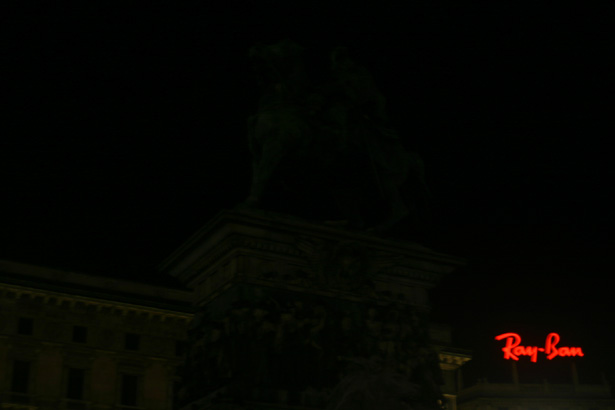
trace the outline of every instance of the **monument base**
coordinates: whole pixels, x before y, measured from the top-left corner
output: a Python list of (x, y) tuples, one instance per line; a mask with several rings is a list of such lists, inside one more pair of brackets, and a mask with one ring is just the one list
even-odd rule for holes
[(166, 262), (164, 269), (194, 290), (197, 314), (190, 328), (190, 345), (182, 375), (183, 384), (177, 393), (178, 406), (183, 409), (357, 409), (438, 408), (441, 400), (439, 358), (430, 347), (427, 290), (460, 264), (459, 260), (432, 251), (416, 244), (392, 241), (281, 215), (249, 211), (224, 211), (198, 232)]

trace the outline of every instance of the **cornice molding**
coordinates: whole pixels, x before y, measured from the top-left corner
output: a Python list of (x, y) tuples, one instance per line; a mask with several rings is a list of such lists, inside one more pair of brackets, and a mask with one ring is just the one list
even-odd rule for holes
[(440, 352), (439, 354), (440, 362), (445, 364), (449, 364), (457, 366), (461, 366), (467, 362), (471, 360), (471, 358), (470, 357), (462, 356), (455, 354), (444, 353)]
[(139, 300), (139, 304), (146, 304), (152, 306), (164, 308), (169, 307), (172, 311), (176, 306), (178, 310), (183, 306), (190, 306), (192, 302), (191, 293), (186, 289), (170, 288), (137, 281), (74, 272), (4, 260), (0, 260), (0, 282), (41, 289), (46, 289), (63, 293), (77, 293), (103, 299), (110, 295), (116, 298)]
[(32, 300), (39, 300), (42, 304), (56, 306), (61, 306), (65, 304), (71, 309), (75, 309), (76, 306), (81, 306), (86, 309), (90, 308), (94, 308), (96, 312), (100, 312), (104, 310), (108, 313), (123, 316), (134, 314), (150, 320), (157, 320), (162, 322), (169, 321), (178, 321), (186, 324), (190, 322), (194, 315), (190, 313), (169, 310), (136, 304), (95, 298), (86, 296), (64, 293), (42, 289), (38, 289), (4, 283), (0, 283), (0, 296), (4, 299), (16, 299), (28, 298)]
[(425, 282), (437, 281), (441, 276), (450, 272), (464, 263), (461, 259), (436, 252), (415, 243), (385, 239), (364, 233), (344, 230), (283, 215), (253, 211), (226, 211), (220, 213), (212, 220), (194, 235), (162, 264), (160, 269), (177, 278), (185, 284), (191, 283), (194, 277), (200, 273), (202, 266), (214, 264), (226, 254), (241, 249), (274, 254), (278, 257), (303, 258), (306, 254), (297, 241), (307, 237), (317, 246), (323, 244), (332, 245), (348, 243), (358, 244), (372, 253), (385, 255), (395, 262), (395, 266), (387, 266), (392, 275), (410, 275), (413, 279)]

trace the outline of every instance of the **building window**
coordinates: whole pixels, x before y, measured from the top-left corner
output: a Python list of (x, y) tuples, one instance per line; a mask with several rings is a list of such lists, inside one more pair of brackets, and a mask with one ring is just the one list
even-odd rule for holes
[(84, 396), (85, 374), (85, 370), (77, 368), (69, 368), (68, 370), (67, 381), (66, 398), (76, 400), (83, 400)]
[(138, 350), (139, 348), (140, 337), (136, 334), (128, 333), (125, 336), (125, 349), (128, 350)]
[(176, 341), (175, 344), (175, 355), (179, 357), (183, 357), (185, 353), (186, 350), (186, 346), (185, 342), (181, 341)]
[(77, 326), (73, 326), (72, 341), (76, 343), (87, 343), (87, 327), (83, 326), (81, 326), (75, 325)]
[(30, 370), (30, 362), (22, 361), (13, 361), (13, 369), (11, 387), (11, 391), (15, 393), (28, 394), (29, 390)]
[(17, 333), (21, 335), (32, 335), (33, 333), (33, 319), (31, 318), (20, 317), (18, 320), (17, 329)]
[(120, 405), (131, 406), (138, 406), (138, 386), (139, 376), (130, 374), (121, 374), (120, 401)]

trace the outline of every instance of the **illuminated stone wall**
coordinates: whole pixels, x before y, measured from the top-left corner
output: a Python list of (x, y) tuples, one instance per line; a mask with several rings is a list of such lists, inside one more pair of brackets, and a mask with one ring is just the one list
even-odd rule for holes
[(477, 384), (459, 391), (458, 404), (458, 410), (537, 410), (541, 409), (558, 410), (615, 410), (615, 401), (612, 397), (610, 388), (607, 384), (599, 385), (551, 384), (546, 382), (541, 384), (491, 383), (483, 379)]
[(469, 351), (455, 347), (452, 343), (452, 330), (450, 326), (442, 324), (432, 324), (430, 326), (430, 339), (438, 354), (440, 361), (440, 368), (442, 372), (442, 381), (441, 390), (444, 397), (447, 410), (457, 410), (457, 396), (461, 383), (460, 372), (463, 365), (471, 359), (471, 355)]
[[(187, 337), (186, 330), (194, 315), (184, 311), (152, 306), (143, 299), (152, 295), (167, 303), (180, 302), (185, 306), (191, 303), (193, 294), (187, 291), (174, 291), (146, 285), (8, 262), (0, 261), (0, 371), (0, 408), (25, 409), (172, 409), (173, 390), (177, 367), (183, 360), (183, 343)], [(450, 329), (439, 327), (431, 332), (439, 353), (445, 381), (442, 393), (454, 402), (454, 388), (447, 382), (464, 359), (464, 353), (450, 352)], [(130, 376), (136, 376), (136, 406), (120, 404), (134, 399), (127, 390), (122, 398), (123, 383), (131, 383)], [(15, 363), (28, 364), (27, 382), (15, 382)], [(138, 335), (137, 346), (126, 346), (127, 334)], [(132, 298), (118, 296), (122, 290), (132, 292)], [(92, 289), (96, 290), (97, 297), (92, 296)], [(11, 390), (26, 390), (19, 393)]]
[(182, 358), (182, 344), (186, 338), (186, 329), (193, 316), (185, 307), (190, 303), (191, 294), (147, 285), (52, 270), (0, 261), (0, 392), (0, 408), (27, 409), (105, 409), (136, 408), (168, 410), (172, 408), (172, 389), (176, 368)]

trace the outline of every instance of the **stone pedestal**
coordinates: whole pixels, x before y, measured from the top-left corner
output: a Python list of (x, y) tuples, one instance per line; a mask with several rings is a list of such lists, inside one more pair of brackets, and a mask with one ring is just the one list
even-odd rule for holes
[(194, 290), (197, 314), (190, 328), (190, 345), (182, 375), (183, 382), (176, 393), (179, 409), (271, 409), (275, 408), (396, 409), (419, 407), (438, 408), (440, 375), (437, 355), (430, 349), (427, 292), (441, 277), (459, 265), (459, 261), (412, 243), (384, 240), (377, 237), (263, 212), (226, 211), (221, 213), (169, 258), (163, 268)]

